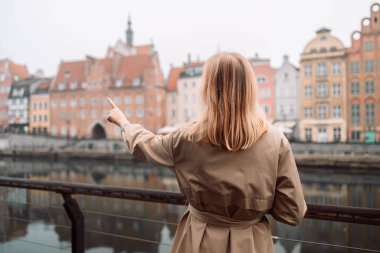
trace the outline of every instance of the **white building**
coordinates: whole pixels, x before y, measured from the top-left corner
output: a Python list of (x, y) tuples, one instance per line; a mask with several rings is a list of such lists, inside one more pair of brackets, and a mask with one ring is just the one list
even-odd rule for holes
[(167, 126), (173, 127), (182, 124), (198, 120), (201, 115), (202, 111), (200, 96), (200, 89), (203, 66), (204, 62), (198, 62), (190, 62), (186, 63), (181, 67), (172, 67), (169, 74), (167, 88), (168, 88), (167, 101)]
[(284, 133), (289, 138), (293, 139), (298, 137), (299, 110), (299, 69), (289, 62), (289, 58), (286, 54), (283, 58), (283, 62), (280, 68), (277, 69), (275, 77), (276, 111), (276, 117), (274, 125), (276, 125), (282, 129)]

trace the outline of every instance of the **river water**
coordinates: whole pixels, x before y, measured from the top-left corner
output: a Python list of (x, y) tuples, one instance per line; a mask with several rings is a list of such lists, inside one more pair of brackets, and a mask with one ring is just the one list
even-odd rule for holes
[[(87, 253), (109, 253), (160, 253), (169, 252), (177, 223), (185, 210), (184, 206), (168, 205), (99, 197), (74, 195), (85, 215), (85, 247)], [(59, 194), (40, 191), (0, 187), (0, 253), (26, 252), (31, 253), (70, 252), (70, 223), (62, 205), (62, 198)], [(0, 176), (10, 176), (37, 180), (60, 181), (174, 191), (179, 191), (174, 175), (169, 169), (134, 161), (64, 161), (0, 158)], [(302, 224), (296, 227), (291, 227), (271, 220), (272, 235), (287, 239), (306, 241), (302, 242), (275, 239), (276, 253), (319, 252), (363, 252), (358, 250), (340, 248), (326, 245), (317, 245), (306, 242), (313, 242), (380, 250), (380, 227), (326, 221), (304, 220)], [(300, 167), (299, 170), (307, 203), (328, 204), (380, 208), (380, 171), (353, 171), (349, 169), (313, 169)]]

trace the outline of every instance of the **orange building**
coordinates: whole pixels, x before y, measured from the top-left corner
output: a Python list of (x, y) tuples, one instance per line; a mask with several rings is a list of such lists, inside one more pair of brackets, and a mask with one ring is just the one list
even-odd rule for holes
[(346, 133), (347, 131), (346, 120), (346, 50), (341, 40), (331, 34), (330, 30), (326, 28), (322, 28), (316, 32), (315, 37), (307, 43), (301, 55), (300, 68), (300, 140), (304, 141), (321, 142), (337, 142), (346, 141)]
[(0, 132), (6, 131), (9, 125), (8, 120), (8, 107), (7, 103), (9, 94), (11, 88), (11, 84), (15, 81), (18, 81), (25, 78), (30, 77), (26, 65), (21, 65), (14, 63), (11, 60), (5, 59), (0, 61)]
[(265, 113), (269, 122), (272, 122), (275, 118), (275, 92), (274, 81), (276, 72), (274, 68), (270, 64), (270, 60), (268, 59), (261, 58), (256, 54), (254, 58), (250, 58), (249, 60), (253, 68), (255, 74), (257, 87), (258, 91), (258, 102), (261, 107)]
[(380, 141), (380, 35), (380, 5), (377, 2), (370, 7), (370, 17), (361, 19), (361, 30), (353, 33), (351, 37), (351, 47), (347, 49), (347, 90), (348, 97), (347, 101), (348, 127), (348, 135), (349, 141), (355, 142), (364, 141), (368, 143), (372, 143), (376, 141)]
[(117, 42), (116, 47), (109, 48), (105, 58), (88, 57), (84, 60), (65, 62), (61, 63), (55, 79), (52, 84), (50, 95), (51, 115), (51, 135), (77, 138), (121, 138), (120, 129), (106, 121), (105, 115), (110, 108), (106, 99), (107, 96), (111, 97), (130, 120), (140, 124), (154, 132), (161, 128), (165, 125), (165, 93), (164, 80), (159, 61), (158, 55), (153, 45), (133, 46), (132, 34), (129, 20), (127, 34), (127, 43)]
[(30, 95), (29, 118), (29, 133), (32, 134), (42, 135), (46, 135), (50, 134), (50, 100), (49, 87), (52, 79), (45, 79), (34, 92)]

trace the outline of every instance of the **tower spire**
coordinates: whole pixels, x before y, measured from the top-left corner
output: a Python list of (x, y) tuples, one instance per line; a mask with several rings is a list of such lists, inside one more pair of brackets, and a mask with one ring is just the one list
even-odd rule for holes
[(133, 31), (131, 27), (132, 23), (131, 20), (131, 16), (129, 13), (128, 18), (126, 34), (126, 39), (127, 45), (132, 47), (133, 45)]

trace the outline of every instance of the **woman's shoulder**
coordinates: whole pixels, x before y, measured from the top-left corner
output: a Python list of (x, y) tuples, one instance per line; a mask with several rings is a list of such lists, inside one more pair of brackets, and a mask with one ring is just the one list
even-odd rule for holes
[(263, 138), (263, 140), (265, 140), (273, 144), (276, 143), (281, 144), (288, 143), (288, 141), (287, 139), (281, 130), (281, 129), (273, 125), (269, 124), (268, 124), (266, 133), (262, 136)]

